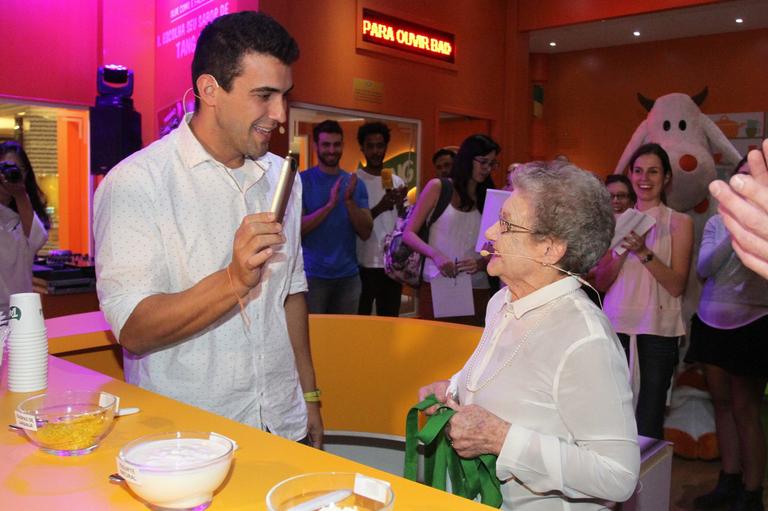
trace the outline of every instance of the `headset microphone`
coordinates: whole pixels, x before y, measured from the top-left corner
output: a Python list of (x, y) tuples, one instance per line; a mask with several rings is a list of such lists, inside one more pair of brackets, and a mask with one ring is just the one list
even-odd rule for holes
[(553, 264), (545, 263), (536, 259), (527, 256), (509, 253), (503, 253), (495, 251), (491, 252), (487, 250), (481, 250), (479, 254), (483, 257), (487, 257), (491, 255), (508, 256), (526, 259), (536, 262), (546, 267), (551, 267), (576, 279), (580, 283), (592, 289), (597, 295), (600, 302), (600, 307), (602, 310), (602, 301), (600, 298), (599, 292), (589, 283), (584, 279), (578, 275)]

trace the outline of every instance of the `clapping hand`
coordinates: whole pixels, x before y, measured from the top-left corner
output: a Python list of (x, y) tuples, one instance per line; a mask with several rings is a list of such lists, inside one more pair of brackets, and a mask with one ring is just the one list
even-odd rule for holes
[(762, 142), (762, 150), (753, 150), (748, 154), (749, 175), (741, 174), (734, 175), (727, 184), (716, 179), (709, 186), (710, 191), (719, 202), (719, 211), (723, 218), (723, 222), (732, 235), (734, 249), (742, 263), (765, 278), (768, 277), (768, 138)]

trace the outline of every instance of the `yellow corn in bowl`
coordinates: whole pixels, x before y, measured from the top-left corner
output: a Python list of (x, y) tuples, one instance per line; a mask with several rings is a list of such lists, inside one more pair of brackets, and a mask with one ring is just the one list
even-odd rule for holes
[(26, 418), (24, 432), (32, 442), (46, 452), (57, 455), (68, 456), (86, 454), (94, 450), (108, 433), (114, 418), (116, 398), (110, 394), (94, 391), (66, 391), (59, 393), (38, 395), (27, 399), (17, 406), (17, 423), (22, 424), (18, 420), (19, 415)]

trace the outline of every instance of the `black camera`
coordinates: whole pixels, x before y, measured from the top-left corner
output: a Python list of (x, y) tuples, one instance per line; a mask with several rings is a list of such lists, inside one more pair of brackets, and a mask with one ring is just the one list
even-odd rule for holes
[(14, 163), (6, 162), (0, 162), (0, 172), (8, 183), (17, 183), (22, 181), (22, 172), (18, 165)]

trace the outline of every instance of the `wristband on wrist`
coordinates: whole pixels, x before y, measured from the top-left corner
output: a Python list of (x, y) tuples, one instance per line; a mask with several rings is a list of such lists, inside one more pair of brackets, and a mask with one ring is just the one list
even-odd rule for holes
[(308, 392), (304, 392), (303, 395), (305, 402), (319, 402), (321, 393), (320, 389), (315, 389), (313, 390)]

